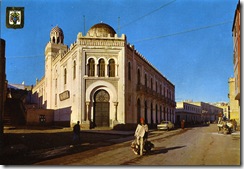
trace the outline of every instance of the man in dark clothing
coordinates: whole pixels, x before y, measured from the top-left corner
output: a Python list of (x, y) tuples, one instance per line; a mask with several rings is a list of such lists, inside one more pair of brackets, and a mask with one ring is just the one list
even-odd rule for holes
[(74, 125), (73, 130), (73, 140), (74, 142), (78, 140), (79, 143), (80, 141), (80, 123), (81, 122), (77, 121), (77, 124)]

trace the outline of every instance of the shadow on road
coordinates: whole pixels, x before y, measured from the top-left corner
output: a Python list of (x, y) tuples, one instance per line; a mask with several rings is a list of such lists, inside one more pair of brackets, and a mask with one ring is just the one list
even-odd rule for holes
[(126, 141), (131, 138), (129, 136), (98, 133), (81, 132), (81, 143), (76, 146), (72, 140), (73, 134), (71, 129), (67, 130), (49, 130), (47, 129), (44, 131), (34, 129), (30, 130), (26, 129), (25, 130), (19, 129), (15, 129), (9, 133), (4, 133), (3, 146), (4, 144), (3, 151), (0, 156), (0, 163), (6, 165), (26, 165), (45, 160), (58, 157), (60, 156), (67, 155), (98, 148), (115, 144)]
[(176, 147), (171, 147), (167, 148), (163, 147), (158, 147), (153, 150), (152, 151), (147, 154), (149, 155), (155, 155), (159, 154), (166, 153), (171, 150), (178, 149), (185, 147), (187, 146), (174, 146)]

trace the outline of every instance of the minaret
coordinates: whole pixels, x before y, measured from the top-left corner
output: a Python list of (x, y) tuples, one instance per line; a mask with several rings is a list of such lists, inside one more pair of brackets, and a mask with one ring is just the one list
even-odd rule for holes
[(54, 90), (52, 88), (52, 70), (53, 72), (52, 66), (52, 62), (58, 53), (62, 53), (67, 51), (68, 47), (66, 47), (68, 46), (63, 44), (64, 40), (64, 35), (62, 29), (57, 26), (53, 28), (50, 33), (50, 40), (46, 46), (45, 51), (45, 89), (44, 98), (43, 98), (46, 102), (46, 108), (48, 109), (52, 109), (53, 107), (54, 100), (52, 99), (54, 94)]

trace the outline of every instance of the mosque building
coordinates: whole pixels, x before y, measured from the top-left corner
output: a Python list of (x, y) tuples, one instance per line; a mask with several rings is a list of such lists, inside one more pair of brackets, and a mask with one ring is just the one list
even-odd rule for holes
[(117, 126), (135, 126), (141, 117), (145, 118), (146, 122), (150, 125), (158, 124), (162, 120), (175, 121), (175, 109), (176, 105), (175, 98), (175, 86), (165, 77), (136, 50), (133, 45), (128, 44), (124, 33), (119, 37), (113, 28), (107, 24), (103, 23), (98, 23), (91, 27), (86, 35), (78, 33), (76, 41), (68, 47), (64, 42), (64, 34), (61, 28), (57, 26), (52, 29), (50, 33), (50, 40), (47, 44), (45, 50), (45, 75), (41, 80), (37, 81), (33, 89), (33, 94), (35, 94), (39, 107), (54, 110), (54, 120), (56, 124), (73, 126), (77, 121), (81, 121), (81, 126), (89, 128), (100, 127), (108, 127), (113, 128)]

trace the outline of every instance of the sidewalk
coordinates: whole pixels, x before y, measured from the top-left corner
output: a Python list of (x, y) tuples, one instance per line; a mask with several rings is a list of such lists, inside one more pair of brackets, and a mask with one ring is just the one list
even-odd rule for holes
[(111, 130), (107, 129), (108, 130), (100, 129), (93, 129), (89, 130), (81, 130), (81, 132), (95, 133), (106, 134), (118, 135), (122, 135), (126, 136), (133, 135), (134, 133), (134, 131), (123, 131), (115, 130), (109, 129)]
[[(24, 127), (19, 126), (17, 127), (4, 127), (4, 135), (8, 141), (0, 154), (0, 162), (6, 165), (6, 164), (11, 165), (11, 164), (18, 165), (27, 164), (40, 160), (51, 158), (62, 155), (70, 154), (92, 149), (102, 146), (106, 145), (115, 144), (119, 142), (127, 141), (130, 137), (134, 135), (134, 131), (122, 131), (114, 130), (110, 128), (99, 128), (87, 130), (81, 130), (82, 143), (78, 146), (73, 146), (72, 139), (73, 135), (72, 132), (72, 128), (68, 127), (67, 128), (49, 127)], [(48, 147), (44, 146), (44, 148), (36, 148), (44, 144), (48, 145)], [(11, 160), (11, 156), (15, 158), (15, 160)]]

